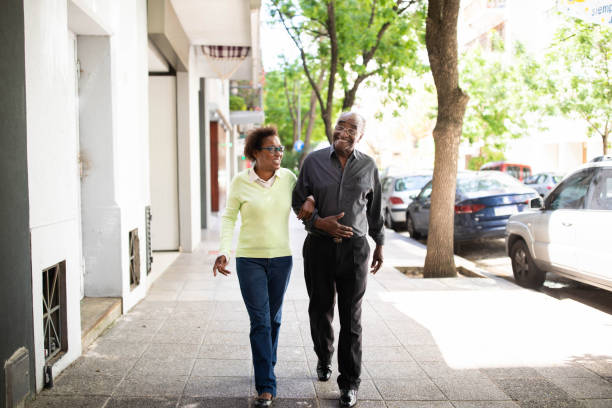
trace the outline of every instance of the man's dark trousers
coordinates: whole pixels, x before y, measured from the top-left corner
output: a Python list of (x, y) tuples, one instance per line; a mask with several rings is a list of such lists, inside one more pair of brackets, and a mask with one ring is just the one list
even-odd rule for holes
[(330, 362), (334, 351), (333, 346), (334, 335), (332, 324), (336, 292), (338, 296), (338, 307), (340, 322), (340, 332), (338, 344), (338, 363), (339, 371), (338, 384), (340, 389), (358, 389), (360, 383), (362, 348), (361, 303), (366, 289), (368, 268), (369, 246), (366, 237), (357, 237), (336, 242), (330, 237), (324, 237), (308, 234), (303, 249), (305, 278), (309, 299), (309, 313), (311, 332), (315, 351), (320, 361)]

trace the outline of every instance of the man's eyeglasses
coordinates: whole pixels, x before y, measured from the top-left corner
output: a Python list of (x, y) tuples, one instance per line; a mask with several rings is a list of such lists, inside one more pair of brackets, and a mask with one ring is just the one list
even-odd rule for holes
[(347, 134), (352, 137), (356, 135), (358, 130), (350, 127), (346, 127), (341, 125), (336, 125), (336, 130), (341, 131), (339, 132), (346, 131)]
[(269, 146), (267, 147), (262, 147), (258, 150), (266, 150), (272, 154), (276, 153), (277, 152), (283, 153), (285, 149), (285, 147), (283, 146)]

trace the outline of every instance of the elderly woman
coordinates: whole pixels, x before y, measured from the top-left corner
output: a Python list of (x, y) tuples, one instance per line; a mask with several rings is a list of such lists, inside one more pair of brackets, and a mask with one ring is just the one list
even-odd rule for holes
[[(276, 394), (276, 378), (274, 372), (277, 356), (277, 348), (283, 300), (290, 276), (292, 261), (288, 232), (288, 220), (292, 202), (292, 191), (296, 181), (295, 175), (290, 171), (280, 167), (284, 149), (274, 127), (263, 127), (254, 130), (247, 136), (244, 155), (255, 163), (254, 167), (240, 172), (232, 181), (225, 211), (222, 220), (220, 255), (215, 262), (212, 273), (231, 274), (227, 268), (234, 227), (239, 211), (241, 215), (241, 225), (236, 256), (236, 267), (241, 291), (250, 319), (250, 341), (253, 360), (256, 389), (258, 393), (254, 407), (269, 407)], [(304, 204), (304, 211), (299, 217), (309, 217), (314, 208), (310, 197)]]

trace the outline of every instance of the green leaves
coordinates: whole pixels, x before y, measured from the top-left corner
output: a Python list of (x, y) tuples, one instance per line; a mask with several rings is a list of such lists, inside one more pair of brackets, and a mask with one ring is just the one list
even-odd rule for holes
[(553, 42), (545, 58), (545, 65), (546, 75), (549, 79), (541, 91), (551, 97), (544, 108), (547, 113), (558, 113), (567, 117), (583, 120), (589, 125), (589, 135), (599, 134), (605, 141), (612, 127), (612, 83), (611, 79), (612, 69), (612, 30), (607, 26), (587, 23), (580, 19), (566, 18), (563, 25), (558, 29)]
[(494, 37), (492, 41), (492, 51), (485, 52), (480, 48), (475, 48), (468, 51), (460, 58), (460, 85), (470, 96), (464, 119), (463, 137), (471, 143), (483, 142), (485, 146), (502, 149), (509, 140), (524, 136), (530, 128), (538, 124), (538, 116), (529, 113), (537, 111), (537, 100), (533, 98), (534, 88), (539, 80), (537, 79), (538, 65), (532, 57), (526, 54), (524, 47), (520, 44), (516, 45), (512, 53), (505, 52), (505, 45), (499, 37)]

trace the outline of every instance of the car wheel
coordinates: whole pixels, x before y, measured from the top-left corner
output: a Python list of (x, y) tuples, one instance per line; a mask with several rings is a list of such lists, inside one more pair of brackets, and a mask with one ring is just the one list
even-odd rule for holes
[(384, 221), (385, 227), (389, 228), (387, 229), (391, 229), (393, 228), (393, 224), (389, 210), (387, 209), (385, 212)]
[(516, 282), (521, 286), (532, 289), (537, 289), (541, 287), (545, 281), (546, 273), (536, 266), (524, 241), (520, 240), (512, 245), (510, 255), (514, 277)]
[(409, 213), (407, 213), (406, 216), (406, 230), (409, 234), (411, 238), (416, 239), (420, 238), (421, 234), (417, 232), (415, 228), (413, 219)]

